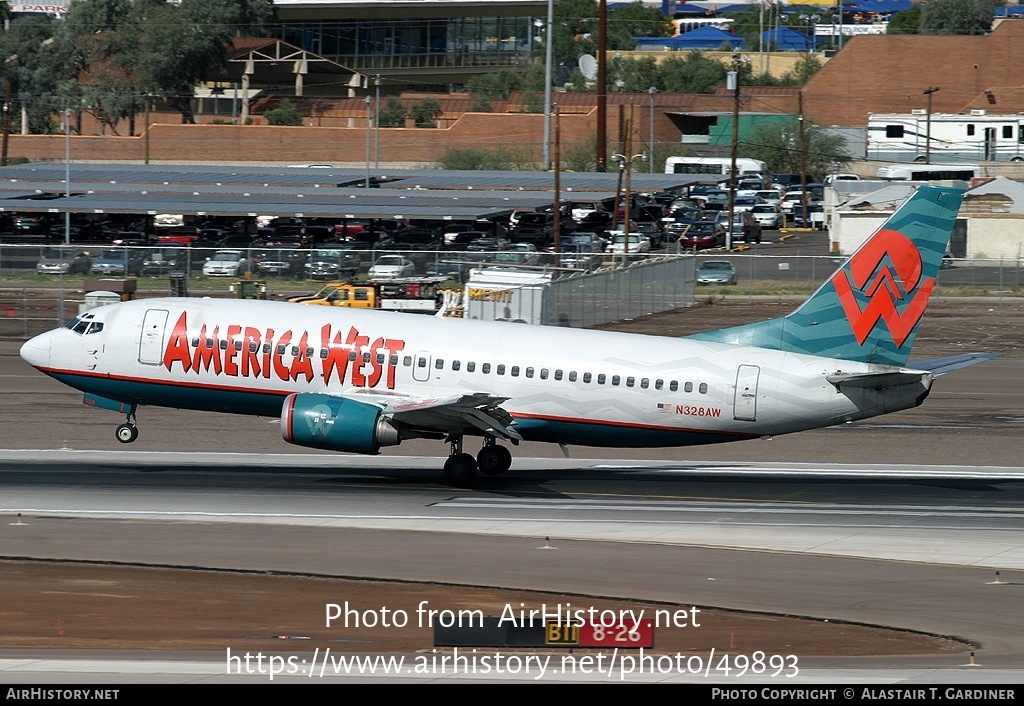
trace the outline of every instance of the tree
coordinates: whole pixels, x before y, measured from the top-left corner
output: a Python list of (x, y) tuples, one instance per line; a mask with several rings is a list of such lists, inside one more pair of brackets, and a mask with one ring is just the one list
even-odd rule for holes
[(269, 125), (286, 126), (298, 126), (302, 125), (303, 119), (303, 115), (292, 101), (286, 99), (281, 102), (277, 108), (266, 110), (262, 115)]
[(401, 99), (394, 97), (389, 97), (384, 108), (380, 111), (379, 120), (380, 127), (404, 127), (406, 118), (410, 114)]
[(896, 13), (891, 17), (887, 26), (887, 34), (919, 34), (921, 30), (922, 9), (920, 5), (914, 5), (906, 10)]
[(714, 93), (717, 87), (724, 84), (728, 70), (724, 64), (697, 51), (689, 52), (682, 58), (673, 56), (661, 62), (658, 66), (658, 80), (654, 85), (660, 90), (675, 93)]
[(416, 102), (412, 105), (409, 111), (410, 116), (413, 120), (416, 127), (421, 128), (433, 128), (437, 126), (436, 122), (443, 114), (443, 110), (441, 104), (438, 100), (431, 98)]
[(661, 11), (655, 7), (646, 7), (641, 1), (637, 0), (628, 4), (618, 5), (608, 10), (608, 50), (633, 50), (636, 45), (633, 37), (650, 37), (669, 36), (673, 34), (674, 28)]
[(110, 86), (117, 91), (159, 95), (182, 114), (182, 122), (194, 122), (191, 106), (194, 85), (222, 72), (226, 65), (226, 53), (233, 37), (244, 34), (258, 34), (272, 16), (271, 0), (181, 0), (177, 3), (168, 3), (161, 0), (91, 0), (71, 3), (66, 19), (68, 39), (76, 49), (77, 67), (93, 78), (88, 83), (95, 88), (92, 98), (94, 105), (99, 103), (104, 86)]
[[(801, 158), (798, 120), (794, 119), (781, 125), (777, 122), (761, 125), (755, 128), (747, 142), (740, 145), (743, 155), (765, 161), (770, 173), (800, 173)], [(843, 138), (805, 120), (804, 151), (806, 155), (806, 170), (808, 174), (822, 175), (838, 171), (852, 160)]]
[(984, 34), (990, 32), (995, 10), (1004, 4), (1003, 0), (929, 0), (921, 10), (921, 33), (932, 35), (959, 35)]
[(28, 117), (30, 131), (36, 133), (52, 132), (55, 127), (50, 115), (75, 102), (69, 96), (73, 93), (77, 84), (69, 44), (60, 37), (61, 24), (47, 17), (28, 16), (13, 20), (8, 31), (0, 34), (0, 85), (5, 91), (9, 81), (12, 92), (12, 112), (24, 109)]

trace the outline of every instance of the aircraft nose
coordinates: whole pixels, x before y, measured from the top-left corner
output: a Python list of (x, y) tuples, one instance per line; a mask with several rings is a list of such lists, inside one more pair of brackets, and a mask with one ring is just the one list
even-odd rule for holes
[(37, 368), (49, 365), (52, 332), (48, 332), (43, 334), (36, 336), (24, 343), (20, 350), (20, 356), (32, 366)]

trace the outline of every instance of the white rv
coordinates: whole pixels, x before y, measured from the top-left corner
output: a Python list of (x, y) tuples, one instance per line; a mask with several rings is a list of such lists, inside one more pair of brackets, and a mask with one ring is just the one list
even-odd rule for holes
[(869, 114), (867, 138), (867, 160), (904, 162), (925, 161), (930, 154), (930, 161), (946, 162), (965, 161), (1024, 161), (1024, 135), (1021, 115), (990, 115), (984, 110), (971, 110), (969, 114), (927, 113), (924, 109), (905, 114)]

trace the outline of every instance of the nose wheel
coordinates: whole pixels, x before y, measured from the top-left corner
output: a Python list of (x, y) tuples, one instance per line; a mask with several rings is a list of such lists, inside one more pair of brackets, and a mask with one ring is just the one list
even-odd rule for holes
[(137, 426), (135, 414), (135, 407), (133, 406), (127, 415), (125, 423), (118, 426), (115, 432), (115, 435), (118, 441), (125, 444), (134, 442), (138, 438), (139, 432)]
[(122, 443), (130, 443), (135, 441), (138, 437), (139, 432), (137, 427), (135, 424), (125, 423), (118, 426), (115, 433), (118, 441)]

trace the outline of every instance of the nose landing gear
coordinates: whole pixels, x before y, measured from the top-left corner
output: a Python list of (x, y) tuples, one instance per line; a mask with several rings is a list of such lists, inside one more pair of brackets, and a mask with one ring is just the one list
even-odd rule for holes
[(134, 404), (126, 416), (126, 422), (116, 427), (115, 435), (118, 441), (125, 444), (133, 442), (138, 438), (139, 433), (136, 420)]

